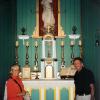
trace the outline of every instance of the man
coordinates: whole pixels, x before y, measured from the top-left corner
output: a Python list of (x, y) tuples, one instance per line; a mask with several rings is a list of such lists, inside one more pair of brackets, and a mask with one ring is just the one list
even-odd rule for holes
[(76, 100), (94, 100), (94, 77), (92, 72), (84, 67), (83, 62), (83, 61), (80, 57), (76, 57), (75, 59), (74, 57), (73, 63), (74, 65), (77, 70), (74, 77), (75, 89), (76, 96)]

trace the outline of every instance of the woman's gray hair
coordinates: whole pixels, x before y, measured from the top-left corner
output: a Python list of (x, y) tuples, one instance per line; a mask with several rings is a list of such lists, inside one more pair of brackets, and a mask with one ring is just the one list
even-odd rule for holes
[(19, 72), (20, 70), (20, 66), (16, 64), (12, 65), (11, 64), (10, 73), (10, 77), (12, 74), (12, 72), (14, 68), (19, 67)]

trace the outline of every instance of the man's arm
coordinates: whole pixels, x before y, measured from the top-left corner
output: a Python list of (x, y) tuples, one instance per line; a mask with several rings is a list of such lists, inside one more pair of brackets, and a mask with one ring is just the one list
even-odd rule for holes
[(91, 100), (94, 100), (94, 95), (95, 91), (94, 84), (90, 84), (91, 94)]

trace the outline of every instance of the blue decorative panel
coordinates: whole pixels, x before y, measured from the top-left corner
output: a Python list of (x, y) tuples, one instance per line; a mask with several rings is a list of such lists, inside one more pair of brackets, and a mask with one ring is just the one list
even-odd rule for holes
[(60, 91), (60, 100), (69, 100), (69, 94), (67, 89), (66, 88), (62, 88)]
[(32, 92), (31, 96), (31, 100), (40, 100), (39, 91), (39, 89), (33, 89)]
[(54, 89), (47, 89), (46, 92), (46, 100), (54, 100)]

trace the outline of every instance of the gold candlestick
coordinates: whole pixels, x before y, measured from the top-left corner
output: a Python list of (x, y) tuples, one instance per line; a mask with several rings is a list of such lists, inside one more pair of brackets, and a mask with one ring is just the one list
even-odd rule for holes
[(38, 47), (38, 44), (36, 40), (35, 43), (35, 47)]
[(61, 46), (64, 46), (64, 41), (61, 41)]
[(39, 69), (38, 68), (38, 44), (36, 40), (35, 42), (35, 59), (34, 64), (35, 62), (34, 66), (33, 71), (37, 73), (36, 74), (35, 79), (39, 79), (38, 75), (39, 77), (38, 73)]
[(65, 66), (64, 55), (64, 41), (61, 41), (61, 67), (64, 67)]
[(16, 47), (20, 46), (19, 45), (19, 42), (17, 40), (16, 42)]
[(34, 67), (34, 71), (38, 71), (38, 44), (36, 40), (35, 43), (35, 59), (34, 63), (35, 63)]
[(75, 44), (75, 40), (71, 40), (70, 45), (70, 46), (74, 46)]
[(28, 57), (29, 59), (28, 50), (29, 46), (29, 42), (27, 40), (26, 45), (26, 59), (25, 64), (28, 65), (29, 64)]
[(28, 48), (29, 46), (29, 42), (27, 40), (26, 45)]
[(15, 62), (18, 66), (18, 49), (19, 45), (18, 41), (16, 41), (15, 48)]
[(82, 59), (83, 55), (83, 49), (82, 42), (83, 41), (79, 40), (79, 44), (78, 45), (80, 49), (80, 56)]
[(74, 44), (73, 41), (70, 45), (71, 49), (71, 65), (73, 63), (74, 55)]

